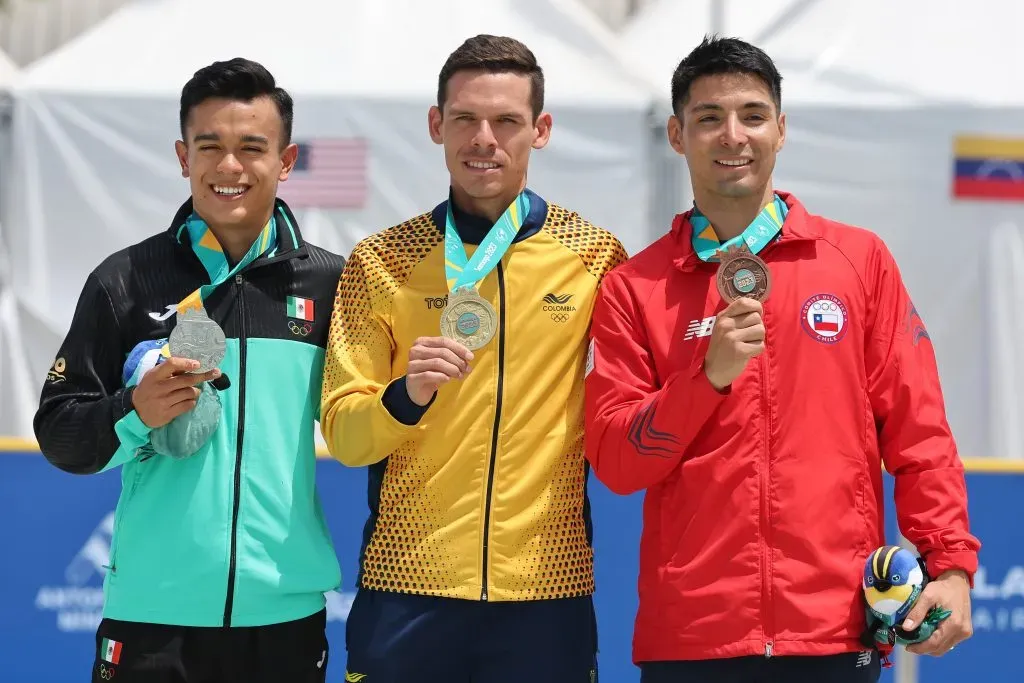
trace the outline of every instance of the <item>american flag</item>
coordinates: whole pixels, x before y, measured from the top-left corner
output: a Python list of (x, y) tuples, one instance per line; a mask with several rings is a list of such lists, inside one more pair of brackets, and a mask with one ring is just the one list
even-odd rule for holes
[(279, 185), (278, 193), (281, 198), (294, 208), (357, 209), (365, 205), (368, 193), (368, 145), (366, 140), (361, 138), (323, 138), (296, 142), (299, 148), (298, 160), (287, 180)]

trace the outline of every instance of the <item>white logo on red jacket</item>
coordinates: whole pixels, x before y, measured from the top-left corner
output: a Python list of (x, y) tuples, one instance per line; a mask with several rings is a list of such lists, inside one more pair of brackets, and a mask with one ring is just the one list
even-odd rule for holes
[(706, 337), (711, 335), (716, 321), (716, 317), (713, 316), (702, 319), (697, 319), (690, 321), (684, 337), (684, 341), (697, 337)]
[(839, 298), (831, 294), (822, 294), (813, 295), (804, 303), (801, 313), (801, 323), (804, 330), (813, 338), (822, 343), (831, 344), (839, 342), (845, 335), (849, 318), (847, 307)]

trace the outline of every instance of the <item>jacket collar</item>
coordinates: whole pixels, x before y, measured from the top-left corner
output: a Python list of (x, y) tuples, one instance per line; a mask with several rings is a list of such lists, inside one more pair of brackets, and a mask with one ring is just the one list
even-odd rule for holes
[[(467, 213), (453, 203), (453, 215), (457, 230), (464, 243), (479, 245), (494, 225), (489, 219)], [(545, 223), (548, 211), (548, 206), (545, 200), (528, 188), (525, 191), (530, 201), (530, 210), (512, 243), (519, 242), (539, 232)], [(431, 213), (433, 222), (443, 235), (445, 231), (448, 202), (453, 202), (451, 188), (448, 199), (435, 207)]]
[[(275, 201), (275, 215), (277, 219), (277, 233), (278, 245), (276, 253), (272, 258), (261, 257), (253, 263), (265, 264), (291, 258), (305, 257), (308, 250), (300, 232), (298, 222), (289, 206), (278, 197)], [(190, 196), (178, 209), (168, 230), (170, 237), (181, 246), (191, 247), (188, 230), (179, 230), (194, 211), (192, 198)]]
[[(793, 243), (821, 238), (821, 230), (810, 217), (803, 205), (792, 193), (776, 190), (776, 192), (789, 209), (782, 227), (781, 236), (776, 242), (783, 243)], [(693, 271), (702, 262), (694, 250), (692, 244), (692, 226), (690, 219), (693, 210), (691, 209), (683, 213), (677, 214), (673, 220), (670, 233), (675, 248), (676, 256), (673, 262), (676, 268), (685, 272)]]

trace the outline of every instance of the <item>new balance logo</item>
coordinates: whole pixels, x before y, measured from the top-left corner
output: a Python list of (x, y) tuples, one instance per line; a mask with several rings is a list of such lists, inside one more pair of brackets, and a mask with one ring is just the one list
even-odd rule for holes
[(557, 295), (553, 293), (548, 293), (543, 299), (546, 303), (558, 305), (565, 305), (572, 298), (572, 294)]
[(856, 668), (861, 668), (870, 665), (872, 661), (873, 655), (872, 651), (863, 651), (859, 652), (856, 664)]
[(706, 337), (711, 335), (715, 324), (716, 319), (714, 316), (701, 319), (692, 320), (689, 324), (683, 341), (689, 340), (695, 337)]

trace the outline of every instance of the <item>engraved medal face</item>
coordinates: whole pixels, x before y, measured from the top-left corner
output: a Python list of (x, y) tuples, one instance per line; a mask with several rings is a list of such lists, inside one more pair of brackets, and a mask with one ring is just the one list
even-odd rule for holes
[(191, 308), (177, 314), (177, 323), (169, 335), (168, 343), (171, 356), (186, 358), (198, 361), (201, 365), (194, 373), (205, 373), (217, 367), (223, 359), (226, 351), (226, 339), (223, 331), (218, 324), (208, 317), (204, 308), (196, 309)]
[(717, 273), (717, 285), (720, 294), (725, 301), (731, 302), (742, 297), (752, 298), (762, 302), (767, 298), (771, 287), (770, 274), (766, 263), (744, 246), (743, 247), (731, 246), (728, 250), (716, 252), (720, 263)]
[(479, 349), (489, 343), (494, 336), (497, 325), (497, 315), (493, 307), (474, 290), (460, 290), (449, 295), (448, 302), (441, 314), (441, 335), (459, 342), (471, 351)]

